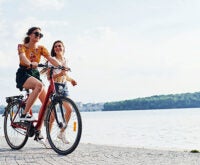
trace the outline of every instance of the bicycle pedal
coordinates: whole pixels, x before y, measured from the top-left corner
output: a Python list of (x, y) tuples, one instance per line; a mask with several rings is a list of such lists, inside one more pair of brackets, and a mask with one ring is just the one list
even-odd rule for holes
[(36, 140), (36, 141), (44, 139), (44, 137), (42, 135), (40, 130), (35, 130), (35, 136), (34, 140)]
[(35, 141), (40, 141), (45, 138), (40, 138), (36, 136), (34, 138)]

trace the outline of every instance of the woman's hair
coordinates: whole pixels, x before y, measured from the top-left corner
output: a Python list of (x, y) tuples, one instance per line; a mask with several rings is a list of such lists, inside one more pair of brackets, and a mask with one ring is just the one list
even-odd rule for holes
[[(63, 42), (60, 40), (58, 40), (54, 42), (51, 50), (51, 55), (52, 57), (56, 57), (56, 54), (54, 50), (54, 47), (56, 43), (61, 43), (64, 49), (65, 52), (65, 47)], [(46, 74), (47, 73), (47, 69), (45, 68), (43, 68), (40, 72), (40, 74), (44, 74), (45, 73)], [(45, 64), (49, 63), (48, 62), (47, 60)]]
[(34, 31), (37, 29), (41, 30), (41, 28), (37, 27), (31, 27), (26, 34), (27, 35), (24, 39), (24, 44), (31, 42), (30, 41), (30, 39), (29, 34), (30, 36), (33, 32)]
[(58, 40), (54, 42), (51, 50), (51, 55), (52, 57), (56, 57), (56, 54), (54, 50), (54, 47), (56, 43), (61, 43), (63, 45), (64, 49), (65, 52), (65, 47), (62, 41), (60, 40)]

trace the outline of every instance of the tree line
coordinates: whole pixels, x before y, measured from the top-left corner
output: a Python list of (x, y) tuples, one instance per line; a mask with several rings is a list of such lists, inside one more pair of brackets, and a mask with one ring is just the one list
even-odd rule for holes
[(181, 108), (195, 108), (200, 107), (200, 92), (196, 92), (194, 93), (187, 93), (179, 94), (159, 95), (151, 96), (149, 97), (139, 98), (128, 100), (112, 102), (108, 102), (104, 104), (104, 108), (103, 111), (123, 110), (138, 110), (157, 109), (162, 109)]
[[(38, 113), (38, 112), (40, 108), (40, 106), (38, 105), (34, 105), (32, 108), (32, 112), (34, 113)], [(5, 110), (5, 106), (1, 105), (0, 106), (0, 114), (3, 114)]]
[[(194, 93), (172, 94), (166, 95), (158, 95), (147, 97), (133, 99), (121, 101), (109, 102), (104, 103), (103, 107), (103, 111), (125, 110), (139, 110), (158, 109), (163, 109), (182, 108), (196, 108), (200, 107), (200, 92), (196, 92)], [(38, 111), (40, 107), (39, 105), (34, 105), (32, 109), (34, 113), (38, 112)], [(0, 106), (0, 114), (2, 114), (4, 112), (5, 106), (1, 105)]]

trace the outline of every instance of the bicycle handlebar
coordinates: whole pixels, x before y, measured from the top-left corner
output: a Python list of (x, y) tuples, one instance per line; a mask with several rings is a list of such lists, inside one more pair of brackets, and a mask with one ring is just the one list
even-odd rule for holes
[(38, 64), (38, 67), (44, 68), (57, 69), (68, 71), (71, 71), (71, 69), (67, 67), (62, 66), (58, 65), (60, 66), (54, 66), (50, 65), (50, 66), (47, 64)]

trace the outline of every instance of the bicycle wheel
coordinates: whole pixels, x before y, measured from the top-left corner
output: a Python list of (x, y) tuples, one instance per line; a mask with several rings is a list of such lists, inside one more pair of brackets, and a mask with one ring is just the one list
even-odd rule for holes
[[(47, 136), (49, 143), (54, 151), (58, 153), (58, 154), (65, 155), (69, 154), (75, 150), (79, 143), (81, 137), (82, 129), (82, 122), (80, 113), (77, 107), (73, 101), (71, 99), (67, 98), (63, 98), (59, 97), (61, 98), (56, 98), (53, 102), (49, 107), (48, 112), (46, 118), (46, 130)], [(62, 134), (66, 139), (61, 138), (60, 136), (60, 132), (62, 132)]]
[(26, 126), (23, 126), (20, 121), (19, 119), (21, 111), (24, 109), (20, 108), (19, 103), (15, 102), (16, 103), (11, 103), (7, 108), (4, 119), (4, 132), (5, 138), (8, 144), (12, 149), (16, 149), (17, 150), (22, 148), (26, 143), (28, 139), (28, 135), (26, 133), (27, 131)]

